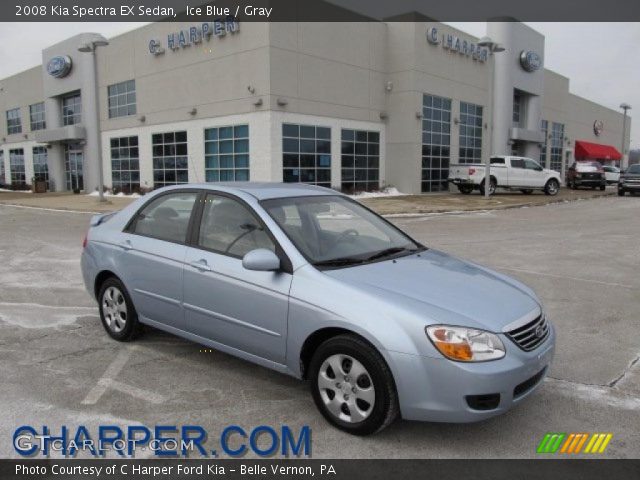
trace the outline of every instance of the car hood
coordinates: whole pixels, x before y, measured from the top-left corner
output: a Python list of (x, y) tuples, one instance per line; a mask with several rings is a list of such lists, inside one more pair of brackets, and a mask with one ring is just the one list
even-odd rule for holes
[(327, 275), (365, 291), (377, 298), (399, 303), (408, 308), (421, 310), (428, 322), (432, 324), (454, 322), (459, 325), (480, 328), (499, 333), (509, 324), (513, 329), (519, 320), (541, 311), (541, 307), (532, 291), (517, 281), (503, 275), (435, 250), (428, 250), (421, 253), (386, 261), (342, 269), (324, 271)]

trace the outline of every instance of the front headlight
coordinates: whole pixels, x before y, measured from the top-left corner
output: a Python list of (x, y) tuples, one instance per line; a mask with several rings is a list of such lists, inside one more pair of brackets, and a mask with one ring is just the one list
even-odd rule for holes
[(492, 333), (486, 331), (463, 327), (442, 325), (434, 325), (425, 328), (425, 332), (438, 351), (451, 360), (467, 362), (477, 362), (500, 359), (505, 356), (505, 349), (504, 345), (498, 336)]

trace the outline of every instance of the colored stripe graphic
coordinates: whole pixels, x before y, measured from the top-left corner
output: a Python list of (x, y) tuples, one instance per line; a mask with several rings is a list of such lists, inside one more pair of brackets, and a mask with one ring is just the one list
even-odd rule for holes
[(566, 433), (548, 432), (543, 438), (537, 448), (537, 453), (542, 454), (552, 454), (556, 453), (569, 454), (577, 454), (581, 453), (590, 454), (602, 454), (606, 449), (613, 436), (612, 433)]
[(536, 453), (555, 453), (561, 445), (562, 440), (566, 437), (566, 433), (547, 433), (539, 445)]

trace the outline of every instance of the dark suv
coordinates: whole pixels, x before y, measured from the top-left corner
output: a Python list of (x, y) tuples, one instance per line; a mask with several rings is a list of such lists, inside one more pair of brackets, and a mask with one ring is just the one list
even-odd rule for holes
[(606, 189), (606, 179), (604, 170), (601, 164), (596, 161), (577, 161), (572, 164), (567, 171), (566, 176), (566, 184), (570, 189), (575, 189), (582, 186), (594, 188), (599, 187), (601, 191)]
[(621, 173), (618, 184), (618, 196), (624, 196), (626, 192), (631, 192), (632, 195), (636, 195), (640, 190), (640, 164), (635, 164), (630, 166), (627, 170)]

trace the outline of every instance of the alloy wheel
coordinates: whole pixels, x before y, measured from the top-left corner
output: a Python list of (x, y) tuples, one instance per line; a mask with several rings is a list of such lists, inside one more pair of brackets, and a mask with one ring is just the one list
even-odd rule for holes
[(102, 311), (107, 325), (109, 329), (116, 333), (120, 332), (125, 328), (127, 320), (127, 305), (123, 294), (116, 286), (111, 286), (105, 290), (102, 300)]

